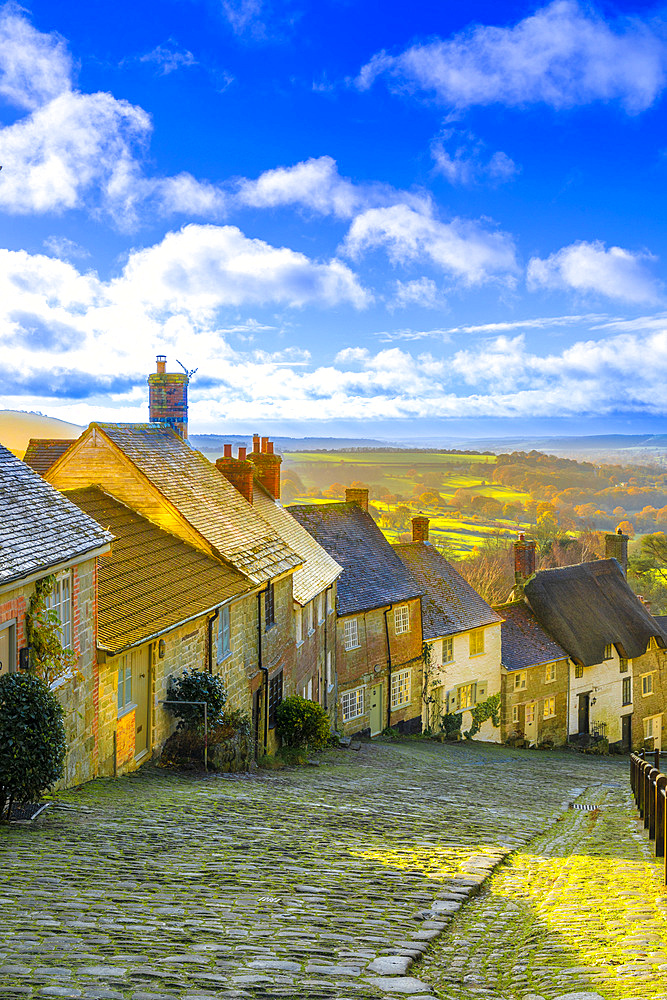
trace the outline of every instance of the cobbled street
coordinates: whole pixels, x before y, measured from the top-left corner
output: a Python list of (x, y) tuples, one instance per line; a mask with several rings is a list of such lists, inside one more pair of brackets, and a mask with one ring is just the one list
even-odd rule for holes
[[(552, 752), (518, 751), (486, 745), (408, 741), (370, 744), (323, 754), (320, 766), (236, 776), (184, 775), (149, 767), (117, 781), (100, 780), (58, 796), (42, 824), (1, 830), (0, 999), (25, 996), (122, 1000), (206, 1000), (210, 998), (323, 998), (361, 1000), (394, 997), (511, 1000), (553, 1000), (569, 993), (612, 1000), (667, 999), (667, 892), (630, 798), (628, 760)], [(599, 806), (593, 811), (567, 810), (571, 802)]]

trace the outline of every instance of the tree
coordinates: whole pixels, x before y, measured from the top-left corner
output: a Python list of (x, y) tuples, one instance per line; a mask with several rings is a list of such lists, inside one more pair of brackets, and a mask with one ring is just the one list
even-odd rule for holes
[(62, 706), (42, 679), (31, 673), (9, 673), (0, 677), (0, 817), (10, 814), (13, 803), (22, 804), (34, 800), (63, 776), (67, 747)]
[(634, 527), (630, 521), (624, 520), (619, 523), (616, 528), (616, 532), (621, 532), (631, 538), (634, 538), (635, 532)]

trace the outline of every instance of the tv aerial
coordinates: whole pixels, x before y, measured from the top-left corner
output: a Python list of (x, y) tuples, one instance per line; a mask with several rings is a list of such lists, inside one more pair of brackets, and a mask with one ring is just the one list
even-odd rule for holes
[(198, 367), (192, 370), (188, 370), (185, 365), (177, 359), (176, 360), (190, 380), (194, 374), (198, 371)]

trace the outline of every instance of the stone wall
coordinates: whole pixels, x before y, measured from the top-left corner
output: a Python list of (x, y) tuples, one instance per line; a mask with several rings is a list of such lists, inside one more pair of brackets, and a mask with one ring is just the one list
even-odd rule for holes
[[(521, 671), (507, 671), (503, 669), (501, 693), (501, 722), (500, 737), (503, 742), (514, 735), (526, 737), (526, 705), (535, 705), (535, 739), (530, 742), (538, 744), (550, 740), (556, 747), (567, 744), (567, 709), (569, 660), (562, 659), (551, 664), (534, 665)], [(553, 697), (555, 704), (555, 715), (545, 714), (545, 702)]]

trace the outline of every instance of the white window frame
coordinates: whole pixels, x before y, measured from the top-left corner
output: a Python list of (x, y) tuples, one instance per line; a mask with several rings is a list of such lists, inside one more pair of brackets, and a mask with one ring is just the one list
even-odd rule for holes
[(303, 622), (302, 609), (300, 605), (296, 604), (295, 607), (295, 630), (296, 644), (301, 645), (303, 641)]
[(125, 654), (120, 659), (117, 669), (117, 713), (119, 717), (131, 710), (135, 706), (132, 697), (132, 659), (130, 655)]
[[(470, 683), (459, 685), (457, 689), (457, 711), (464, 711), (476, 706), (477, 690), (477, 685), (475, 681)], [(466, 696), (464, 699), (464, 693)]]
[(346, 651), (349, 651), (360, 647), (358, 632), (358, 619), (356, 618), (345, 620), (344, 625), (344, 647)]
[(326, 659), (326, 672), (327, 690), (329, 691), (333, 690), (334, 684), (333, 678), (332, 663), (332, 655), (330, 650), (328, 649)]
[(514, 725), (518, 725), (520, 718), (520, 706), (515, 704), (512, 708), (512, 722)]
[(231, 655), (231, 631), (230, 608), (228, 604), (220, 607), (218, 613), (218, 630), (216, 642), (217, 662), (220, 663), (226, 659)]
[(553, 683), (556, 679), (556, 663), (551, 663), (546, 665), (545, 670), (545, 683)]
[(306, 615), (307, 633), (309, 636), (313, 634), (314, 630), (314, 610), (313, 601), (310, 601), (306, 606), (305, 611)]
[(604, 655), (603, 659), (606, 661), (613, 659), (613, 644), (609, 643), (605, 645)]
[(8, 659), (7, 663), (0, 663), (0, 674), (16, 672), (16, 631), (17, 619), (11, 619), (0, 624), (0, 632), (7, 631), (7, 639)]
[(662, 713), (656, 715), (647, 717), (643, 719), (644, 731), (644, 738), (648, 739), (662, 736), (661, 735), (662, 725)]
[(360, 717), (364, 715), (364, 693), (365, 689), (364, 686), (341, 693), (340, 700), (342, 719), (344, 723)]
[[(543, 718), (552, 718), (556, 716), (556, 700), (555, 696), (550, 696), (544, 700), (543, 714)], [(553, 709), (550, 711), (547, 709)]]
[(410, 628), (409, 605), (402, 605), (394, 608), (394, 626), (395, 634), (402, 634), (408, 632)]
[(514, 690), (525, 690), (527, 685), (527, 671), (519, 671), (514, 674)]
[(443, 664), (453, 662), (454, 657), (453, 652), (453, 637), (447, 637), (442, 639), (442, 660)]
[[(622, 706), (624, 707), (631, 706), (633, 702), (632, 679), (630, 675), (622, 678), (622, 688), (621, 692), (622, 696)], [(626, 689), (629, 694), (629, 699), (626, 701), (625, 695)]]
[(411, 670), (408, 668), (401, 670), (392, 672), (391, 679), (391, 710), (399, 709), (408, 705), (411, 703)]
[(653, 679), (654, 671), (641, 675), (642, 689), (642, 696), (648, 696), (653, 694)]
[(56, 574), (54, 586), (45, 603), (47, 608), (55, 611), (60, 623), (60, 641), (63, 649), (73, 649), (73, 607), (72, 594), (73, 588), (72, 569), (67, 569)]
[(483, 655), (485, 651), (485, 645), (484, 628), (479, 628), (469, 632), (469, 653), (470, 657), (474, 657)]
[(324, 612), (324, 595), (321, 591), (321, 593), (317, 595), (317, 621), (320, 625), (324, 620), (325, 617)]

